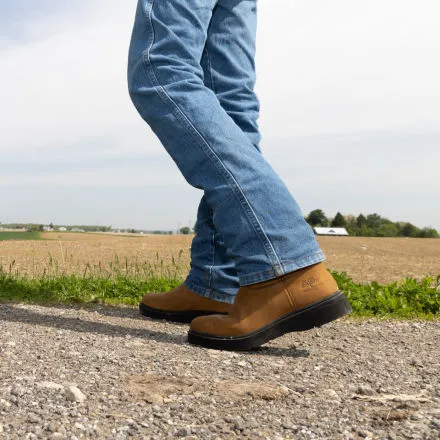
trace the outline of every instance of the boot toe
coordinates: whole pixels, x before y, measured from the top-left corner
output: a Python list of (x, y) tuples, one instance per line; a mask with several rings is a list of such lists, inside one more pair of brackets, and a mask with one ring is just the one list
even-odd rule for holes
[(160, 308), (160, 302), (161, 294), (159, 293), (150, 293), (143, 296), (142, 301), (143, 304), (151, 308)]
[(201, 316), (196, 318), (191, 322), (190, 331), (199, 333), (212, 334), (216, 334), (221, 327), (222, 329), (221, 321), (223, 321), (225, 317), (224, 315), (219, 315), (215, 314), (213, 315)]

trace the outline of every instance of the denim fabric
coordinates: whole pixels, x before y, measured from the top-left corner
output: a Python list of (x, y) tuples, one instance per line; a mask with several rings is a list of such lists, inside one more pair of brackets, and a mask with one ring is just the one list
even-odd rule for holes
[[(259, 151), (260, 134), (257, 122), (259, 115), (259, 102), (254, 91), (255, 79), (255, 48), (257, 15), (255, 1), (243, 1), (239, 2), (220, 2), (213, 10), (201, 63), (203, 69), (205, 85), (214, 91), (222, 107), (246, 135)], [(196, 226), (196, 234), (191, 247), (191, 270), (186, 280), (187, 287), (201, 295), (222, 301), (232, 303), (239, 288), (239, 283), (234, 261), (228, 253), (220, 233), (215, 227), (212, 220), (212, 210), (203, 196), (198, 211)]]
[(198, 213), (197, 232), (192, 251), (192, 266), (187, 285), (199, 294), (231, 303), (239, 285), (251, 284), (271, 279), (318, 262), (324, 259), (311, 229), (304, 220), (300, 209), (284, 184), (260, 153), (258, 146), (260, 137), (256, 120), (258, 116), (258, 102), (253, 91), (255, 77), (253, 64), (255, 40), (256, 0), (139, 0), (129, 54), (128, 78), (130, 95), (136, 108), (158, 137), (188, 182), (204, 192)]

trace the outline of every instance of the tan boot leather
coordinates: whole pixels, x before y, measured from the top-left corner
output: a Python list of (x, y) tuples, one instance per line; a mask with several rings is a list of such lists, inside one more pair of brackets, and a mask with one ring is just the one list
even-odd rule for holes
[(160, 293), (151, 293), (144, 296), (140, 305), (140, 312), (145, 316), (157, 319), (165, 319), (170, 321), (190, 323), (195, 317), (213, 314), (227, 314), (230, 306), (231, 305), (205, 298), (191, 291), (183, 284), (168, 292)]
[(343, 316), (351, 312), (351, 307), (329, 272), (320, 263), (266, 282), (240, 287), (236, 299), (227, 316), (217, 315), (196, 318), (192, 321), (188, 337), (190, 343), (216, 349), (235, 350), (248, 350), (289, 332), (306, 330), (317, 327)]

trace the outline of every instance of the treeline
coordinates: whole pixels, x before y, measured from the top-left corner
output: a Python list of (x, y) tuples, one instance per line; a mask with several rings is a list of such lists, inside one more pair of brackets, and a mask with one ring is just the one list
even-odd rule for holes
[(311, 227), (342, 227), (346, 229), (350, 235), (354, 236), (377, 237), (407, 237), (430, 238), (439, 238), (439, 234), (437, 230), (429, 227), (419, 228), (408, 222), (394, 222), (376, 213), (365, 215), (360, 213), (357, 217), (353, 215), (343, 215), (339, 212), (332, 218), (328, 218), (321, 209), (315, 209), (308, 214), (305, 218)]
[[(176, 231), (168, 230), (142, 230), (131, 228), (119, 228), (115, 229), (111, 226), (91, 225), (54, 225), (53, 223), (45, 224), (23, 223), (14, 223), (4, 224), (0, 223), (0, 229), (23, 230), (30, 232), (39, 232), (52, 231), (65, 232), (63, 231), (72, 232), (112, 232), (119, 233), (142, 234), (153, 234), (170, 235), (176, 233)], [(177, 232), (183, 234), (190, 234), (193, 230), (188, 227), (183, 227)]]
[(55, 225), (51, 223), (47, 225), (30, 223), (19, 223), (1, 224), (0, 222), (0, 226), (7, 229), (13, 229), (20, 230), (24, 229), (31, 232), (44, 231), (46, 226), (51, 230), (58, 230), (65, 227), (67, 231), (76, 230), (82, 230), (86, 232), (107, 232), (112, 230), (111, 226), (85, 225)]

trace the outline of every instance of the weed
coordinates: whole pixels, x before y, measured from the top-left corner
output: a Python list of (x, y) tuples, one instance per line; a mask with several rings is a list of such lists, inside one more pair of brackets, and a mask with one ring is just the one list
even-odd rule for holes
[(400, 282), (396, 282), (384, 285), (381, 285), (376, 282), (365, 284), (360, 284), (356, 283), (345, 273), (332, 272), (340, 288), (346, 295), (353, 309), (353, 315), (362, 316), (373, 316), (403, 318), (430, 318), (440, 317), (440, 275), (435, 279), (431, 277), (427, 277), (419, 281), (412, 278), (406, 278)]
[[(144, 294), (170, 290), (181, 283), (188, 268), (181, 264), (182, 250), (177, 258), (173, 258), (171, 265), (166, 266), (158, 253), (153, 262), (123, 259), (117, 256), (107, 265), (100, 263), (93, 265), (87, 263), (79, 273), (66, 273), (64, 258), (61, 265), (50, 255), (47, 264), (40, 275), (30, 276), (21, 273), (13, 260), (6, 269), (0, 266), (0, 301), (15, 301), (41, 303), (81, 303), (122, 304), (133, 305), (138, 303)], [(383, 285), (374, 282), (366, 284), (356, 283), (345, 273), (332, 272), (340, 288), (346, 295), (352, 306), (354, 316), (431, 319), (440, 318), (440, 274), (436, 279), (427, 277), (419, 281), (408, 277), (402, 281)]]

